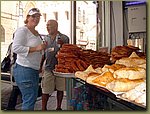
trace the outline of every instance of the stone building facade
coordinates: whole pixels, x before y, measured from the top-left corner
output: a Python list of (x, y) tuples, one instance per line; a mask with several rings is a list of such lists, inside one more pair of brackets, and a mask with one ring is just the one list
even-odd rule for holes
[(26, 19), (26, 15), (31, 8), (35, 7), (39, 8), (42, 15), (40, 21), (39, 25), (35, 28), (39, 31), (40, 34), (47, 34), (46, 25), (47, 21), (50, 19), (55, 19), (58, 21), (59, 25), (59, 30), (63, 33), (69, 36), (70, 36), (70, 20), (69, 16), (70, 8), (70, 2), (68, 1), (61, 1), (57, 2), (53, 1), (1, 1), (1, 62), (5, 56), (6, 55), (9, 44), (13, 41), (12, 36), (13, 38), (13, 34), (17, 28), (23, 25), (24, 25), (24, 20)]
[[(31, 8), (35, 7), (39, 8), (42, 15), (39, 23), (37, 27), (36, 28), (39, 32), (40, 34), (47, 35), (46, 24), (49, 19), (54, 19), (58, 21), (58, 30), (63, 33), (70, 37), (70, 43), (73, 43), (73, 39), (76, 39), (76, 44), (80, 44), (89, 42), (88, 48), (91, 48), (92, 45), (91, 45), (94, 40), (94, 47), (93, 49), (95, 50), (96, 34), (96, 9), (92, 1), (76, 1), (76, 14), (75, 19), (73, 16), (74, 14), (70, 11), (74, 8), (71, 1), (1, 1), (1, 51), (1, 62), (5, 56), (6, 55), (9, 44), (13, 41), (12, 36), (13, 38), (13, 34), (17, 28), (24, 25), (24, 21), (28, 12)], [(74, 20), (76, 19), (76, 23), (74, 28), (75, 30), (72, 29), (72, 20)], [(75, 37), (71, 34), (76, 30), (76, 35)]]

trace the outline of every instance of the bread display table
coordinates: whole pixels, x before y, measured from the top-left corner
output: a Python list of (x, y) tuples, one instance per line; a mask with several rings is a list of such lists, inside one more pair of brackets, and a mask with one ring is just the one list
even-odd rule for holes
[(141, 105), (136, 103), (125, 100), (118, 97), (113, 93), (105, 88), (92, 85), (81, 79), (75, 77), (74, 73), (64, 73), (54, 72), (54, 75), (57, 76), (66, 78), (66, 90), (67, 106), (67, 110), (146, 110), (146, 106)]
[[(86, 87), (84, 88), (88, 88), (89, 93), (87, 94), (90, 96), (92, 96), (91, 94), (94, 93), (94, 96), (92, 97), (96, 97), (91, 99), (95, 101), (92, 102), (93, 104), (93, 105), (96, 105), (89, 109), (91, 110), (146, 110), (146, 106), (130, 101), (123, 99), (122, 99), (118, 97), (113, 93), (105, 88), (96, 86), (94, 85), (89, 84), (82, 80), (77, 78), (74, 78), (76, 84), (77, 83), (81, 83)], [(100, 97), (96, 99), (95, 98), (97, 97)], [(91, 101), (89, 101), (90, 103), (91, 103)], [(87, 98), (89, 98), (88, 96)], [(100, 103), (101, 102), (103, 103)]]
[[(146, 110), (146, 106), (133, 102), (123, 99), (119, 98), (113, 93), (105, 88), (96, 86), (94, 85), (89, 84), (82, 80), (77, 78), (73, 78), (74, 82), (77, 85), (81, 84), (83, 85), (79, 87), (83, 89), (80, 89), (78, 88), (79, 95), (74, 95), (79, 97), (75, 97), (72, 99), (76, 99), (76, 102), (81, 102), (82, 102), (83, 107), (82, 110), (109, 110), (118, 110), (116, 111), (125, 110)], [(88, 101), (88, 109), (86, 106), (86, 109), (84, 108), (85, 102), (87, 104)], [(76, 90), (75, 92), (72, 92), (77, 94)], [(75, 106), (75, 110), (79, 110), (76, 108)], [(74, 89), (77, 87), (72, 88)]]

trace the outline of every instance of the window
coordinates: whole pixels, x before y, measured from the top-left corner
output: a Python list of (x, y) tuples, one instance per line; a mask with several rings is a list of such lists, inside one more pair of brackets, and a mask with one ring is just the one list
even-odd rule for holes
[(46, 22), (47, 21), (46, 14), (47, 13), (43, 13), (44, 21)]
[(54, 12), (55, 19), (58, 20), (58, 12)]
[(83, 24), (87, 23), (85, 21), (85, 10), (83, 10)]
[(69, 12), (67, 11), (65, 11), (65, 14), (68, 21), (69, 19)]
[(79, 6), (78, 9), (78, 22), (81, 22), (81, 10)]

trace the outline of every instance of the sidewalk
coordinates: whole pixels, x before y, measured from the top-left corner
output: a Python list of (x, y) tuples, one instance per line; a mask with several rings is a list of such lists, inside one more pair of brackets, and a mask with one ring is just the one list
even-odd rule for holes
[[(1, 109), (4, 110), (7, 108), (8, 101), (9, 99), (12, 88), (11, 84), (9, 83), (11, 82), (6, 81), (2, 81), (1, 79)], [(49, 99), (47, 108), (49, 109), (47, 110), (55, 110), (56, 108), (56, 93), (55, 91)], [(38, 97), (38, 98), (35, 105), (35, 110), (41, 110), (42, 108), (42, 102), (41, 97)], [(66, 100), (66, 92), (64, 92), (64, 97), (62, 103), (62, 109), (65, 110), (67, 109), (66, 106), (67, 108), (66, 103), (67, 105)], [(20, 110), (21, 109), (21, 105), (19, 102), (18, 105), (17, 104), (16, 109)], [(20, 100), (19, 101), (20, 103)]]
[[(56, 92), (53, 93), (52, 96), (50, 97), (48, 101), (47, 110), (56, 110)], [(35, 110), (42, 110), (42, 100), (41, 100), (41, 97), (38, 98), (35, 105)], [(66, 110), (67, 108), (66, 108), (67, 106), (66, 106), (66, 94), (64, 94), (63, 101), (62, 101), (62, 110)], [(20, 104), (16, 106), (16, 109), (20, 110), (21, 109), (21, 104)], [(65, 92), (66, 93), (66, 92)]]

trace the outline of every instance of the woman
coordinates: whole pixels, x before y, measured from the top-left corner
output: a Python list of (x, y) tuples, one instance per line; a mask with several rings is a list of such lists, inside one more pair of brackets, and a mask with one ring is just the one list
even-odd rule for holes
[(40, 13), (39, 9), (35, 8), (32, 8), (28, 13), (26, 17), (25, 24), (25, 26), (21, 27), (16, 30), (12, 47), (13, 51), (13, 52), (17, 54), (17, 58), (16, 63), (14, 66), (14, 70), (13, 71), (15, 80), (21, 92), (22, 96), (22, 102), (23, 100), (22, 106), (22, 110), (34, 110), (34, 106), (37, 98), (38, 92), (39, 75), (40, 63), (42, 58), (42, 54), (44, 54), (44, 50), (46, 47), (46, 43), (43, 43), (43, 42), (39, 34), (35, 29), (35, 28), (38, 24), (40, 20), (41, 13)]

